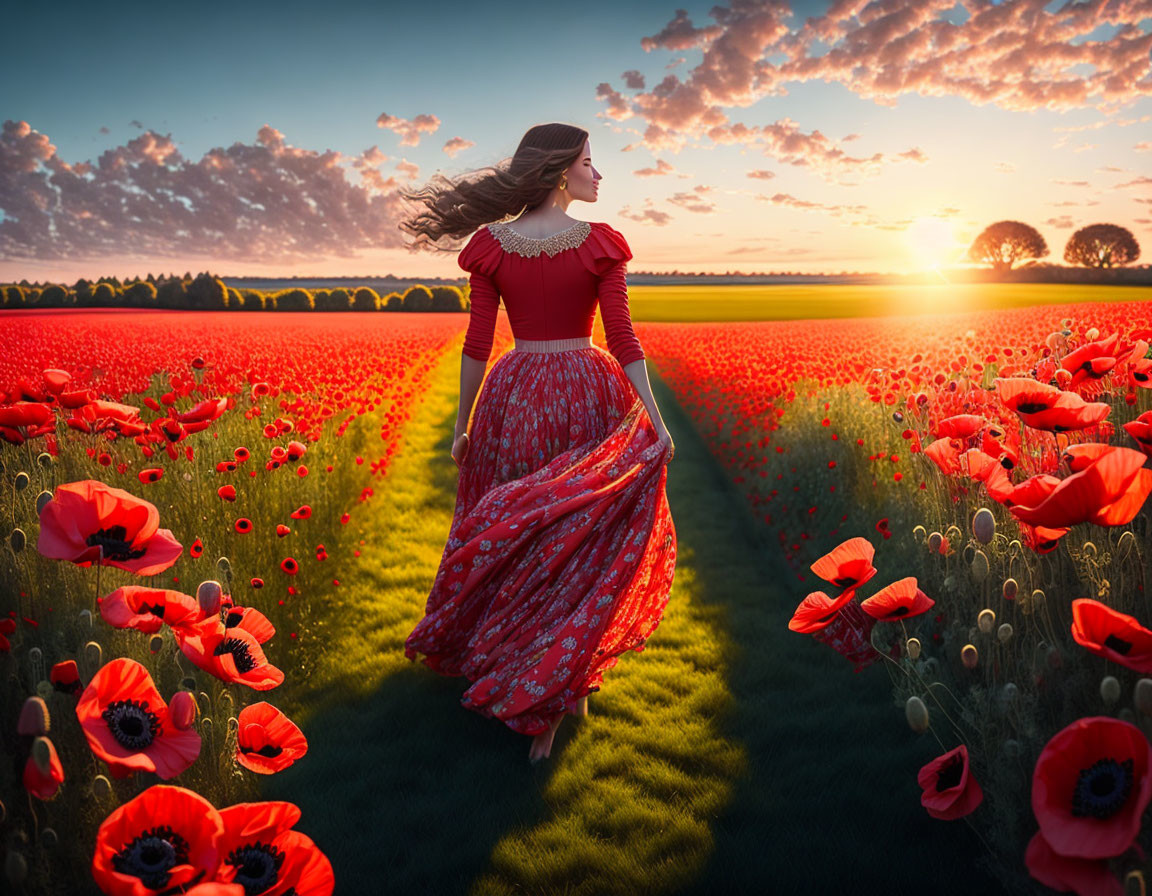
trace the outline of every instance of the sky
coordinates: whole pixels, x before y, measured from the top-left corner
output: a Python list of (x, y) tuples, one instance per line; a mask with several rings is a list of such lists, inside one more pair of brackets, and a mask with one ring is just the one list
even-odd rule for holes
[(1056, 263), (1074, 230), (1097, 222), (1120, 224), (1135, 233), (1147, 264), (1152, 254), (1152, 0), (949, 2), (945, 0), (730, 0), (726, 3), (583, 1), (560, 5), (504, 0), (475, 3), (234, 2), (64, 2), (10, 8), (0, 93), (0, 281), (35, 281), (209, 271), (222, 276), (462, 276), (454, 251), (412, 251), (397, 224), (405, 212), (397, 191), (421, 187), (435, 172), (451, 178), (508, 159), (528, 127), (552, 120), (588, 130), (594, 163), (603, 177), (596, 203), (572, 202), (567, 215), (616, 227), (633, 249), (630, 271), (911, 273), (954, 266), (984, 226), (1010, 218), (1040, 230)]

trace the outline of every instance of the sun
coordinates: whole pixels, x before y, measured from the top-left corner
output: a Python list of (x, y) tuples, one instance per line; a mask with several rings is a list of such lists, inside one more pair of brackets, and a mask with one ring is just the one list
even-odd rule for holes
[(958, 249), (953, 224), (943, 218), (934, 216), (922, 216), (914, 219), (905, 233), (906, 246), (918, 265), (927, 269), (937, 269), (954, 261)]

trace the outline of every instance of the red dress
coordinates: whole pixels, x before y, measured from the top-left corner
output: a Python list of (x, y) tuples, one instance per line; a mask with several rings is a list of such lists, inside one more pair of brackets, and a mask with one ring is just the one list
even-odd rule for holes
[[(626, 290), (626, 263), (632, 255), (623, 237), (607, 224), (578, 222), (567, 230), (543, 239), (526, 238), (498, 223), (479, 230), (460, 253), (459, 265), (470, 274), (472, 307), (463, 352), (485, 362), (490, 354), (499, 299), (502, 295), (517, 346), (492, 364), (476, 399), (467, 454), (460, 468), (454, 517), (423, 617), (405, 641), (405, 654), (444, 675), (465, 675), (471, 682), (461, 704), (531, 736), (546, 731), (551, 721), (601, 685), (603, 673), (627, 650), (641, 651), (666, 607), (674, 575), (677, 541), (665, 489), (669, 454), (621, 365), (645, 357), (631, 327)], [(604, 320), (608, 352), (590, 342), (597, 300)]]

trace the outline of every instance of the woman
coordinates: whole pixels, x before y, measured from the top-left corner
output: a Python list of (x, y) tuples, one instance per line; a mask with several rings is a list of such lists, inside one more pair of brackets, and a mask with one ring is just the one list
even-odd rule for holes
[[(601, 174), (593, 167), (587, 130), (554, 122), (529, 128), (510, 162), (476, 178), (440, 181), (404, 198), (421, 200), (425, 209), (400, 225), (422, 244), (475, 232), (459, 255), (458, 264), (470, 274), (471, 311), (461, 359), (460, 403), (451, 454), (459, 469), (455, 514), (424, 616), (406, 640), (405, 654), (446, 675), (465, 675), (472, 683), (461, 704), (533, 737), (529, 757), (534, 763), (549, 755), (553, 738), (565, 714), (585, 715), (586, 699), (625, 650), (641, 650), (666, 607), (674, 572), (677, 542), (665, 491), (667, 465), (675, 449), (653, 398), (641, 347), (632, 330), (626, 288), (627, 242), (614, 228), (567, 217), (571, 201), (596, 202)], [(498, 358), (484, 379), (501, 295), (515, 336), (515, 348)], [(600, 303), (609, 352), (591, 343), (596, 300)]]

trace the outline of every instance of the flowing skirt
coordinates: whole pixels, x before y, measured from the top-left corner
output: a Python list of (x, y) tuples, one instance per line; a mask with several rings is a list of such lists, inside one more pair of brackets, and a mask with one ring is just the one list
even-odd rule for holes
[(641, 651), (665, 610), (674, 575), (676, 536), (665, 490), (669, 450), (661, 444), (648, 414), (616, 358), (587, 338), (540, 343), (520, 342), (492, 365), (477, 397), (469, 448), (460, 468), (454, 517), (423, 618), (405, 641), (405, 654), (442, 674), (467, 677), (471, 683), (461, 704), (529, 736), (540, 733), (584, 696), (599, 689), (604, 674), (626, 650)]

